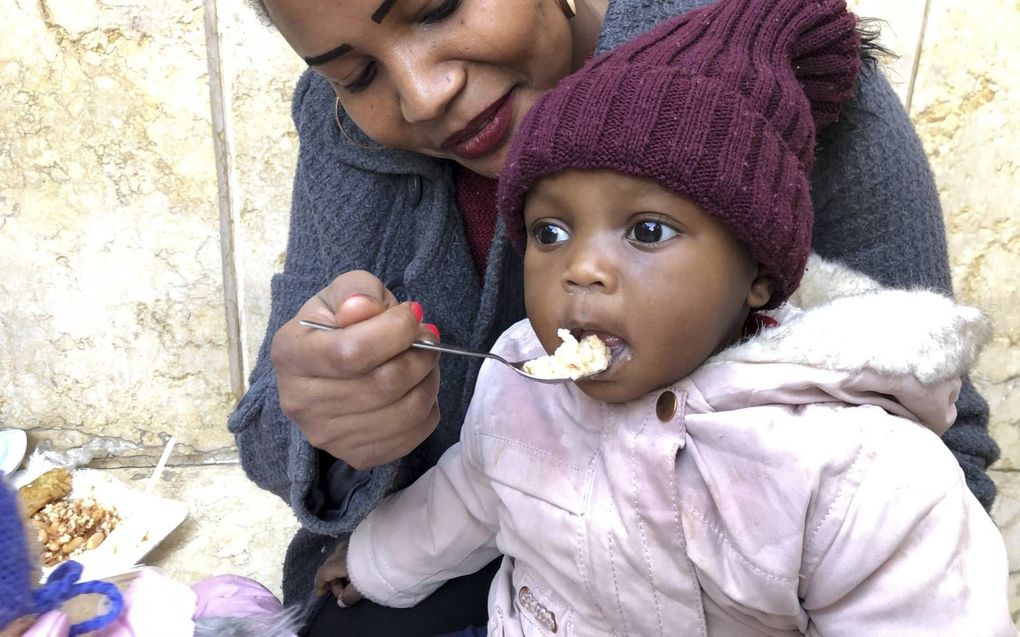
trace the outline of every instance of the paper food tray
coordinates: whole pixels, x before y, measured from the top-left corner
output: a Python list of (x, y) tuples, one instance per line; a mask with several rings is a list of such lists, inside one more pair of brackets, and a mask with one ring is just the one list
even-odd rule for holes
[[(109, 474), (100, 470), (81, 469), (73, 471), (72, 491), (68, 498), (92, 498), (104, 507), (116, 509), (120, 521), (103, 543), (95, 549), (85, 551), (70, 558), (83, 564), (84, 570), (81, 581), (106, 578), (128, 571), (138, 563), (187, 517), (187, 508), (182, 502), (145, 493), (131, 487)], [(43, 568), (43, 580), (59, 565)]]

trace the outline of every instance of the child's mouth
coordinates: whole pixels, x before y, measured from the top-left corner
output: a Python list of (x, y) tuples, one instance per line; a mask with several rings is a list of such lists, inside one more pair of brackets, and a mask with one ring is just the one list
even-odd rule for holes
[(608, 375), (618, 364), (630, 359), (630, 350), (627, 342), (617, 335), (598, 330), (576, 328), (570, 330), (572, 335), (579, 340), (589, 335), (596, 335), (608, 348), (610, 352), (610, 359), (609, 366), (601, 372), (590, 377), (594, 379)]

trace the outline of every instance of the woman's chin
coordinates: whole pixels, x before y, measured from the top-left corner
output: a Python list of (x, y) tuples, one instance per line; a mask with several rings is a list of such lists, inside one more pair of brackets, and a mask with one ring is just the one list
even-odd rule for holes
[(460, 164), (469, 170), (483, 176), (493, 179), (497, 179), (504, 165), (506, 154), (506, 150), (501, 148), (484, 157), (473, 160), (464, 160), (456, 159)]

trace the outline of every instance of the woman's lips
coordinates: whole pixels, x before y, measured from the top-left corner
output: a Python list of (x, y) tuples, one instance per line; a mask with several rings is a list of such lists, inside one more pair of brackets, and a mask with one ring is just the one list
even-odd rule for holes
[(449, 136), (442, 144), (442, 148), (451, 152), (461, 159), (470, 160), (478, 158), (488, 153), (501, 144), (506, 137), (513, 122), (514, 109), (511, 90), (475, 117), (460, 131)]

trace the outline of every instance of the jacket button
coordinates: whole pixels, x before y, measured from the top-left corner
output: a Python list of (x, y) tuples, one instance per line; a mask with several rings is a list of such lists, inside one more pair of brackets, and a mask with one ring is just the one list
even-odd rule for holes
[(675, 416), (678, 404), (675, 393), (667, 390), (661, 393), (656, 402), (656, 414), (660, 421), (667, 422)]
[(408, 187), (408, 194), (412, 207), (416, 207), (420, 204), (422, 197), (422, 192), (421, 177), (417, 175), (413, 175), (410, 180)]
[(384, 281), (385, 286), (395, 297), (398, 303), (402, 303), (411, 299), (411, 296), (407, 288), (404, 286), (402, 277), (398, 275), (389, 278)]
[(410, 300), (410, 294), (408, 290), (402, 285), (398, 285), (391, 289), (391, 291), (399, 304)]
[(527, 586), (522, 586), (518, 592), (518, 600), (522, 608), (530, 612), (533, 617), (547, 629), (556, 634), (558, 626), (555, 614), (540, 603)]

